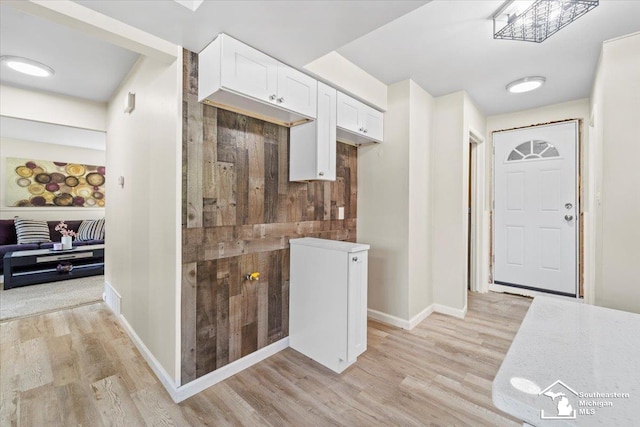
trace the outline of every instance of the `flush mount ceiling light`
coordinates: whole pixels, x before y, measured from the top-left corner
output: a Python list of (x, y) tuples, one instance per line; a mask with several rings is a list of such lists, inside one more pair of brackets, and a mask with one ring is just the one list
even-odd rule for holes
[(51, 67), (36, 61), (30, 59), (17, 56), (1, 56), (0, 61), (10, 68), (21, 73), (38, 77), (48, 77), (53, 75), (54, 71)]
[(527, 77), (513, 81), (506, 86), (506, 90), (511, 93), (521, 93), (531, 91), (536, 89), (540, 87), (545, 83), (546, 79), (540, 76), (533, 76), (531, 77)]
[(540, 43), (555, 33), (599, 5), (599, 0), (551, 0), (521, 1), (509, 0), (493, 15), (494, 33), (494, 39), (501, 39), (527, 41)]

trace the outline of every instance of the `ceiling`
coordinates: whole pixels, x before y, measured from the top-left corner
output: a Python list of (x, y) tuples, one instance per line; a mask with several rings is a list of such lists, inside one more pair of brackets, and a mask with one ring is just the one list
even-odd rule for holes
[[(540, 44), (492, 39), (491, 15), (502, 5), (502, 1), (459, 0), (411, 1), (206, 1), (194, 12), (174, 1), (162, 0), (76, 0), (82, 5), (196, 52), (200, 51), (220, 32), (225, 32), (283, 61), (299, 68), (331, 51), (335, 50), (387, 85), (410, 77), (435, 97), (465, 89), (485, 114), (492, 115), (582, 98), (589, 96), (602, 41), (640, 30), (640, 1), (600, 0), (600, 6)], [(102, 101), (108, 100), (137, 58), (136, 54), (42, 19), (14, 10), (4, 2), (1, 7), (0, 53), (26, 56), (52, 66), (56, 71), (54, 78), (37, 81), (16, 75), (5, 67), (0, 68), (0, 79), (2, 83)], [(512, 80), (531, 75), (544, 75), (548, 83), (540, 90), (525, 94), (507, 94), (504, 86)]]
[[(601, 48), (603, 41), (640, 30), (640, 1), (601, 0), (600, 5), (540, 44), (520, 41), (494, 40), (492, 34), (493, 24), (490, 18), (504, 1), (434, 1), (338, 49), (339, 53), (388, 85), (410, 77), (433, 96), (439, 96), (465, 89), (486, 116), (538, 107), (566, 101), (589, 97)], [(527, 76), (545, 76), (548, 82), (540, 89), (530, 93), (510, 94), (504, 89), (508, 82)]]
[(36, 78), (21, 74), (5, 66), (0, 66), (0, 83), (37, 90), (52, 92), (102, 102), (108, 101), (115, 90), (138, 58), (138, 54), (112, 45), (50, 21), (21, 12), (5, 4), (0, 4), (0, 55), (12, 55), (26, 57), (48, 65), (56, 71), (51, 78)]

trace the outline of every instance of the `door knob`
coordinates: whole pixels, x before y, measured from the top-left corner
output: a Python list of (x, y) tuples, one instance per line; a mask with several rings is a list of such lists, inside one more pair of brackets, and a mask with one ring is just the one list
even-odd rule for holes
[(566, 221), (570, 221), (573, 220), (574, 217), (571, 215), (565, 215), (564, 218)]

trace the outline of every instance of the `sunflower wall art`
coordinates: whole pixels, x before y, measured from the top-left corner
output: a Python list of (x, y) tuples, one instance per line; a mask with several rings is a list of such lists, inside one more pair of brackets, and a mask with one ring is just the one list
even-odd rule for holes
[(105, 207), (105, 167), (72, 163), (12, 158), (6, 158), (6, 202), (7, 206), (24, 207), (52, 207), (56, 206), (71, 207)]

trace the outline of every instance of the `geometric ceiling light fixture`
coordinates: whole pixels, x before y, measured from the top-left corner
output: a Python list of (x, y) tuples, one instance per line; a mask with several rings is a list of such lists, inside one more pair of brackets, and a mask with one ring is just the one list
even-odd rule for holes
[(555, 33), (599, 5), (599, 0), (537, 0), (533, 2), (529, 1), (510, 1), (506, 2), (493, 16), (494, 32), (494, 39), (501, 39), (527, 41), (540, 43)]
[(27, 75), (39, 77), (47, 77), (52, 76), (55, 72), (51, 67), (36, 61), (27, 58), (16, 56), (0, 56), (0, 62), (14, 70)]

